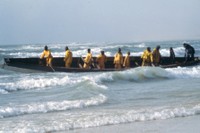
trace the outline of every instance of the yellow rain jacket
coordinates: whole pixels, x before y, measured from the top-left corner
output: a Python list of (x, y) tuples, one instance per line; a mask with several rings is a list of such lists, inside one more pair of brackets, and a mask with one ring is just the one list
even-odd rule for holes
[(121, 53), (117, 53), (114, 58), (114, 62), (115, 66), (116, 69), (120, 69), (122, 64), (123, 64), (123, 55)]
[(117, 53), (114, 58), (114, 64), (123, 64), (123, 55), (119, 53)]
[(130, 66), (130, 56), (127, 54), (125, 57), (123, 65), (125, 68), (129, 68)]
[(105, 63), (107, 60), (105, 55), (100, 54), (100, 55), (97, 56), (97, 60), (96, 60), (100, 68), (100, 69), (104, 69), (105, 67)]
[(64, 59), (65, 63), (65, 67), (70, 68), (72, 61), (72, 52), (69, 50), (68, 49), (65, 53), (65, 58)]
[(150, 66), (150, 64), (151, 64), (153, 59), (152, 58), (152, 53), (147, 50), (145, 50), (142, 55), (141, 57), (143, 61), (142, 64), (142, 66)]
[(47, 67), (49, 64), (51, 66), (52, 61), (53, 57), (50, 50), (44, 50), (40, 58), (42, 58), (40, 59), (46, 58), (46, 63)]
[(159, 63), (160, 62), (161, 56), (160, 52), (157, 50), (155, 49), (157, 48), (155, 48), (152, 53), (153, 59), (153, 63)]
[(90, 53), (88, 53), (84, 60), (84, 64), (83, 68), (84, 68), (88, 69), (90, 66), (92, 62), (92, 54)]

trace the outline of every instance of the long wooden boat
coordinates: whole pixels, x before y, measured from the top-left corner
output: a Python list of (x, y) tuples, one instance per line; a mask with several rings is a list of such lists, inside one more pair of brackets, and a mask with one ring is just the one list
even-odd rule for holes
[[(4, 64), (2, 67), (17, 71), (37, 72), (41, 71), (44, 72), (102, 72), (115, 71), (119, 71), (128, 70), (124, 68), (117, 70), (114, 67), (113, 61), (114, 57), (107, 57), (107, 61), (105, 64), (105, 68), (104, 70), (100, 70), (95, 66), (91, 67), (91, 69), (84, 69), (79, 66), (82, 66), (83, 65), (83, 61), (81, 57), (73, 57), (71, 68), (65, 68), (64, 58), (62, 57), (54, 57), (53, 61), (52, 62), (52, 67), (46, 66), (45, 59), (35, 58), (4, 58)], [(162, 60), (159, 66), (159, 67), (164, 68), (169, 68), (181, 66), (191, 66), (199, 64), (200, 62), (199, 58), (197, 56), (193, 61), (189, 61), (185, 63), (185, 58), (183, 57), (176, 57), (175, 60), (176, 63), (169, 63), (171, 62), (169, 57), (162, 57)], [(142, 62), (140, 56), (131, 56), (130, 59), (131, 64), (131, 68), (140, 67)], [(94, 61), (96, 60), (96, 57), (93, 57)]]

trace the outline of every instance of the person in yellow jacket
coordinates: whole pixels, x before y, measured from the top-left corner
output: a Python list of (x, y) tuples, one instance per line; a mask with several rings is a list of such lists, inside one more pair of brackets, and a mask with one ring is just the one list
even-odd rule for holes
[(123, 65), (125, 68), (130, 68), (130, 52), (127, 52), (127, 56), (126, 54)]
[(98, 69), (105, 69), (105, 63), (107, 60), (107, 58), (105, 54), (104, 55), (104, 51), (101, 51), (101, 54), (97, 56), (96, 62), (98, 63)]
[(88, 52), (85, 58), (83, 59), (84, 63), (83, 68), (85, 69), (89, 69), (93, 61), (92, 54), (91, 55), (91, 50), (89, 49), (88, 48)]
[(116, 69), (121, 69), (123, 64), (123, 56), (121, 52), (121, 48), (119, 48), (117, 53), (115, 54), (114, 59), (114, 64)]
[(65, 66), (66, 68), (70, 68), (71, 67), (72, 59), (72, 53), (67, 46), (65, 49), (65, 58), (64, 56)]
[(41, 56), (40, 55), (40, 59), (46, 58), (46, 66), (52, 66), (52, 63), (53, 57), (50, 50), (49, 51), (47, 45), (46, 47), (45, 45), (44, 50)]
[(152, 55), (150, 47), (147, 47), (147, 48), (143, 53), (141, 57), (142, 61), (142, 66), (151, 66), (152, 64), (152, 59), (153, 61), (152, 56)]
[(159, 51), (160, 47), (161, 46), (157, 46), (153, 51), (152, 53), (153, 59), (153, 63), (156, 67), (157, 66), (160, 64), (161, 59), (161, 55)]

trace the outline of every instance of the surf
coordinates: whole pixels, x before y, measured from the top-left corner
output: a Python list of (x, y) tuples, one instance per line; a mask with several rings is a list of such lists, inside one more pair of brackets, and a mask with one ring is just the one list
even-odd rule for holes
[(102, 94), (99, 94), (99, 95), (86, 99), (75, 100), (69, 101), (71, 100), (55, 101), (40, 102), (23, 104), (16, 105), (4, 106), (0, 106), (0, 118), (13, 117), (21, 115), (32, 114), (39, 113), (43, 113), (59, 111), (63, 111), (75, 109), (79, 109), (88, 107), (93, 106), (97, 106), (106, 102), (107, 101), (107, 97)]

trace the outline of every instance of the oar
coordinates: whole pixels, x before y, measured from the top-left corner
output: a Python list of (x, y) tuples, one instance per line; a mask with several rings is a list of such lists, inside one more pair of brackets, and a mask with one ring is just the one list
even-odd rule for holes
[[(43, 59), (39, 58), (39, 65), (43, 65), (43, 61), (42, 63)], [(53, 70), (51, 71), (55, 72), (55, 70), (51, 65), (47, 65)]]
[(96, 64), (96, 66), (99, 70), (100, 68), (99, 64)]
[(139, 62), (135, 62), (136, 67), (137, 66), (141, 66), (137, 63)]
[(54, 73), (55, 71), (55, 70), (52, 66), (48, 65), (52, 70)]
[(152, 67), (156, 67), (155, 66), (152, 62), (151, 65)]

